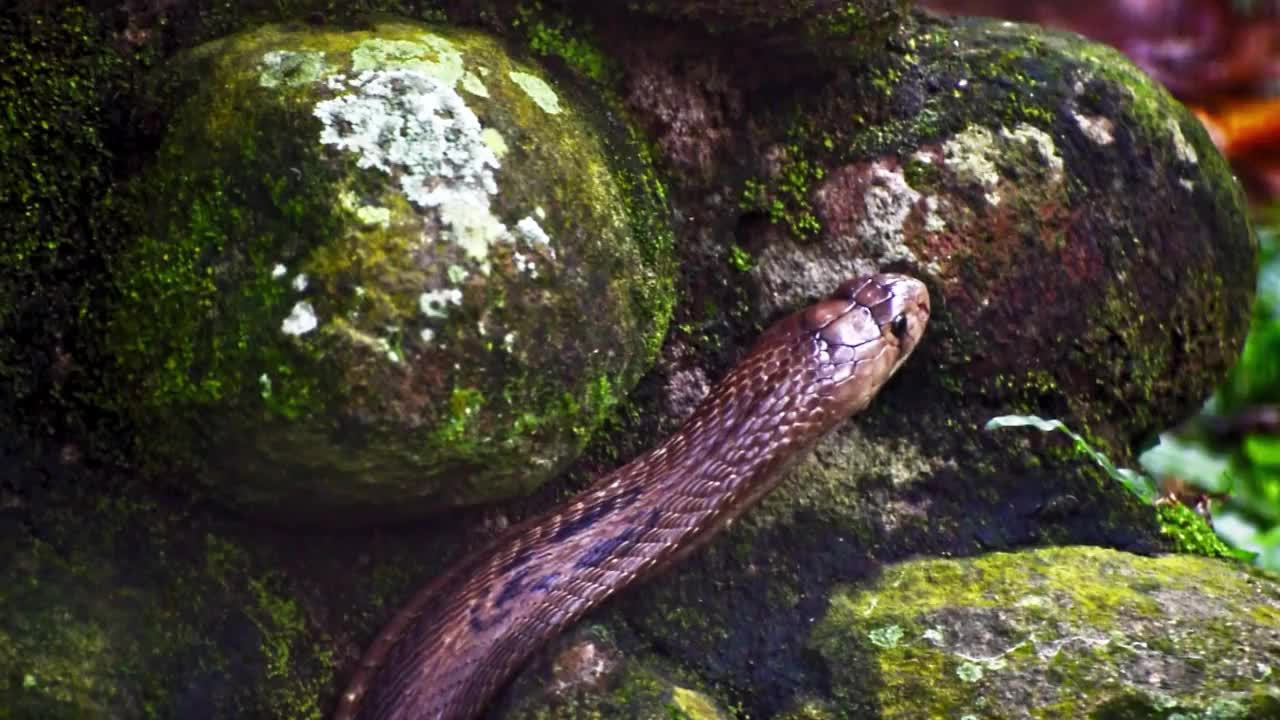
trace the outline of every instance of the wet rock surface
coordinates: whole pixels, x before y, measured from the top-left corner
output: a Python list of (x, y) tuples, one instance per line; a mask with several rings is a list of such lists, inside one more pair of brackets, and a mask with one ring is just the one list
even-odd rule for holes
[[(992, 614), (919, 606), (860, 630), (839, 608), (894, 591), (880, 582), (942, 567), (963, 578), (989, 553), (1033, 545), (1090, 544), (1146, 553), (1175, 547), (1154, 514), (1059, 437), (980, 429), (993, 414), (1033, 413), (1062, 419), (1122, 465), (1132, 465), (1135, 444), (1192, 410), (1222, 377), (1242, 339), (1251, 299), (1253, 245), (1231, 175), (1190, 115), (1117, 55), (1069, 37), (1011, 25), (909, 20), (855, 64), (791, 41), (777, 61), (758, 44), (657, 14), (563, 8), (534, 15), (447, 6), (444, 10), (538, 48), (555, 83), (560, 72), (616, 95), (657, 155), (675, 228), (676, 307), (657, 363), (568, 474), (527, 500), (365, 531), (278, 530), (193, 499), (158, 493), (139, 474), (52, 459), (7, 486), (12, 549), (25, 590), (2, 596), (21, 701), (109, 715), (124, 697), (143, 696), (160, 716), (180, 707), (198, 717), (315, 716), (328, 709), (363, 645), (413, 589), (504, 526), (600, 476), (669, 432), (769, 321), (872, 266), (913, 273), (930, 284), (934, 310), (927, 339), (870, 410), (828, 437), (773, 495), (678, 570), (613, 601), (589, 619), (591, 654), (567, 638), (535, 659), (496, 706), (494, 716), (545, 717), (641, 716), (656, 707), (794, 718), (846, 717), (852, 707), (915, 709), (887, 691), (938, 675), (892, 676), (883, 645), (933, 652), (924, 620), (951, 612), (947, 651), (933, 654), (961, 704), (1005, 670), (984, 667), (977, 682), (947, 670), (970, 636), (958, 631)], [(1177, 561), (1064, 549), (1074, 556), (989, 556), (1008, 566), (1098, 567), (1116, 616), (1148, 606), (1146, 586), (1173, 587)], [(1218, 563), (1179, 569), (1215, 579), (1198, 592), (1253, 590), (1260, 607), (1270, 607), (1269, 585), (1237, 566)], [(1250, 709), (1260, 686), (1238, 674), (1226, 698)], [(29, 641), (83, 626), (96, 643)], [(1117, 684), (1112, 700), (1120, 710), (1128, 686), (1142, 703), (1156, 696), (1149, 686)], [(583, 683), (597, 651), (616, 672)], [(1190, 708), (1210, 708), (1213, 700), (1190, 690), (1174, 699)], [(153, 628), (132, 641), (100, 628)], [(1023, 688), (1045, 678), (1044, 667), (1027, 665)], [(1131, 667), (1094, 655), (1091, 670)], [(1015, 587), (1003, 576), (973, 580), (993, 587)], [(290, 316), (291, 295), (272, 327)]]

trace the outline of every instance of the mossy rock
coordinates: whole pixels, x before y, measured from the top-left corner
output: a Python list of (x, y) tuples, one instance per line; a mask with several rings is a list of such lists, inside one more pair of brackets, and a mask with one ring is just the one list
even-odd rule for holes
[(177, 59), (158, 85), (161, 98), (173, 98), (170, 125), (154, 167), (135, 185), (144, 225), (136, 244), (112, 264), (120, 292), (108, 338), (141, 428), (144, 455), (196, 467), (217, 493), (253, 509), (287, 516), (409, 513), (505, 498), (531, 490), (563, 468), (651, 360), (665, 329), (672, 302), (670, 244), (660, 186), (615, 109), (511, 53), (500, 40), (471, 31), (382, 20), (357, 31), (271, 26), (211, 43)]
[(830, 678), (835, 711), (826, 716), (833, 719), (865, 717), (1078, 718), (1263, 718), (1280, 713), (1280, 687), (1275, 676), (1280, 634), (1280, 585), (1275, 578), (1252, 572), (1233, 562), (1185, 556), (1146, 557), (1097, 548), (1064, 547), (959, 559), (922, 559), (889, 567), (867, 587), (843, 587), (832, 593), (827, 611), (813, 629), (810, 646), (821, 655)]
[[(763, 325), (852, 277), (881, 267), (915, 273), (928, 284), (934, 304), (930, 325), (918, 349), (867, 410), (837, 430), (770, 495), (669, 577), (624, 601), (621, 619), (712, 683), (737, 686), (751, 713), (767, 716), (800, 708), (808, 696), (821, 699), (824, 673), (792, 639), (806, 632), (834, 585), (869, 580), (878, 567), (919, 555), (970, 554), (1042, 544), (1095, 544), (1143, 552), (1178, 549), (1220, 555), (1209, 528), (1192, 512), (1158, 512), (1108, 474), (1065, 435), (1014, 429), (984, 430), (994, 416), (1014, 414), (1059, 418), (1121, 467), (1135, 467), (1141, 443), (1195, 411), (1227, 374), (1247, 331), (1256, 250), (1241, 195), (1228, 167), (1188, 112), (1117, 53), (1068, 35), (992, 22), (922, 21), (867, 74), (779, 91), (774, 103), (753, 103), (752, 126), (737, 136), (741, 162), (752, 170), (739, 198), (739, 220), (717, 236), (720, 267), (727, 268), (731, 241), (749, 257), (735, 271), (745, 302), (717, 305)], [(723, 356), (706, 296), (693, 298), (666, 355), (676, 367), (655, 407), (673, 408), (690, 383), (688, 355)], [(705, 207), (680, 207), (695, 218)]]
[[(789, 602), (806, 613), (806, 627), (796, 635), (780, 633), (752, 648), (757, 662), (767, 666), (784, 645), (794, 645), (806, 659), (788, 672), (788, 693), (762, 715), (787, 720), (847, 720), (866, 717), (909, 718), (1171, 720), (1198, 718), (1270, 718), (1280, 711), (1280, 684), (1275, 677), (1280, 634), (1280, 579), (1234, 561), (1183, 555), (1146, 556), (1089, 545), (992, 553), (968, 558), (918, 558), (886, 566), (855, 583), (833, 585), (824, 597), (792, 596)], [(655, 665), (635, 636), (649, 638), (648, 631), (621, 618), (626, 607), (590, 621), (545, 652), (521, 674), (500, 705), (499, 717), (638, 717), (625, 697), (673, 697), (671, 687), (703, 687), (709, 674), (692, 670), (700, 664), (668, 657)], [(749, 671), (738, 674), (711, 694), (719, 707), (757, 708), (765, 692)], [(566, 682), (564, 657), (586, 657), (590, 682)], [(694, 610), (672, 621), (685, 633), (701, 633), (708, 625)]]
[(650, 718), (677, 718), (681, 720), (728, 720), (731, 716), (724, 702), (703, 688), (698, 678), (645, 649), (633, 638), (618, 639), (606, 626), (585, 623), (552, 643), (495, 704), (495, 716), (513, 720), (646, 720)]
[(886, 40), (895, 34), (908, 14), (911, 4), (902, 0), (858, 0), (834, 2), (830, 0), (797, 0), (784, 3), (750, 0), (661, 0), (635, 4), (636, 11), (700, 24), (710, 34), (728, 36), (735, 42), (758, 43), (768, 47), (773, 58), (779, 59), (791, 56), (824, 56), (846, 60), (865, 61), (882, 50)]
[(821, 97), (791, 112), (791, 139), (757, 154), (774, 158), (760, 179), (746, 184), (741, 205), (771, 220), (739, 241), (754, 252), (752, 273), (761, 286), (765, 313), (778, 313), (853, 275), (884, 266), (912, 268), (930, 282), (937, 309), (929, 339), (933, 365), (944, 365), (956, 392), (1078, 419), (1116, 447), (1144, 438), (1192, 413), (1213, 390), (1240, 351), (1252, 303), (1256, 250), (1243, 195), (1229, 168), (1193, 115), (1118, 52), (1065, 33), (997, 22), (927, 21), (863, 78), (827, 89)]
[(87, 347), (85, 321), (102, 296), (101, 255), (117, 242), (98, 215), (98, 201), (110, 185), (114, 159), (110, 146), (111, 101), (128, 91), (127, 63), (112, 46), (99, 18), (84, 8), (61, 3), (43, 4), (36, 10), (7, 2), (0, 11), (0, 104), (5, 118), (0, 128), (0, 290), (0, 434), (15, 433), (32, 446), (47, 444), (58, 432), (84, 432), (93, 421), (85, 411), (90, 393), (76, 383), (93, 377), (100, 363)]
[[(258, 549), (204, 519), (144, 497), (73, 497), (64, 491), (70, 485), (96, 482), (88, 473), (30, 469), (30, 485), (54, 479), (56, 503), (6, 508), (0, 515), (0, 553), (6, 559), (0, 571), (0, 717), (9, 720), (67, 720), (89, 718), (223, 718), (264, 717), (320, 720), (335, 664), (332, 638), (317, 626), (307, 593), (279, 567), (280, 556)], [(0, 460), (9, 463), (9, 480), (16, 461), (0, 446)]]
[[(683, 378), (728, 362), (759, 324), (876, 262), (923, 274), (935, 295), (933, 324), (921, 349), (870, 409), (823, 444), (783, 487), (677, 571), (615, 601), (588, 622), (640, 637), (662, 661), (628, 647), (637, 664), (599, 697), (586, 690), (570, 702), (588, 718), (625, 708), (670, 713), (679, 687), (743, 714), (813, 720), (839, 717), (853, 670), (831, 667), (872, 641), (850, 632), (848, 645), (812, 632), (837, 599), (877, 585), (877, 572), (914, 556), (966, 555), (1029, 544), (1094, 542), (1148, 551), (1171, 547), (1154, 515), (1059, 437), (981, 431), (991, 414), (1027, 411), (1062, 417), (1124, 464), (1137, 438), (1179, 416), (1221, 377), (1244, 331), (1253, 259), (1240, 199), (1224, 165), (1183, 110), (1110, 51), (1030, 28), (929, 22), (906, 32), (865, 74), (808, 62), (800, 75), (823, 81), (752, 85), (759, 75), (703, 71), (663, 105), (676, 71), (649, 75), (628, 101), (645, 127), (697, 141), (708, 164), (673, 180), (685, 258), (738, 246), (734, 266), (685, 263), (687, 326), (667, 348)], [(1, 505), (0, 534), (13, 565), (0, 594), (2, 686), (25, 716), (86, 716), (98, 711), (160, 717), (318, 717), (330, 707), (361, 650), (417, 584), (448, 567), (493, 518), (475, 513), (382, 533), (282, 532), (223, 517), (206, 506), (174, 510), (172, 495), (155, 500), (121, 479), (69, 478), (81, 498), (45, 497), (49, 474), (33, 471)], [(117, 322), (171, 328), (152, 346), (115, 344), (124, 375), (111, 387), (144, 390), (131, 401), (157, 457), (201, 458), (190, 437), (210, 426), (288, 428), (262, 394), (261, 370), (246, 370), (233, 391), (201, 382), (222, 365), (200, 365), (185, 344), (233, 318), (275, 340), (299, 299), (291, 285), (303, 271), (308, 293), (319, 290), (316, 272), (272, 255), (234, 255), (241, 237), (277, 236), (301, 257), (336, 240), (306, 234), (360, 220), (360, 209), (291, 191), (340, 178), (340, 153), (310, 155), (316, 142), (270, 150), (253, 134), (234, 143), (239, 163), (256, 168), (234, 183), (223, 164), (186, 164), (140, 183), (138, 210), (198, 219), (188, 227), (155, 227), (113, 269), (123, 291), (139, 290)], [(305, 54), (223, 70), (204, 52), (172, 95), (181, 100), (213, 91), (204, 78), (246, 76), (242, 91), (284, 97), (279, 107), (235, 106), (245, 119), (316, 140), (322, 127), (299, 98), (316, 66)], [(636, 398), (642, 431), (605, 438), (578, 479), (653, 443), (655, 417), (680, 404), (674, 383)], [(228, 367), (266, 346), (310, 368), (307, 350), (234, 335), (209, 358)], [(722, 47), (688, 46), (666, 71), (736, 56), (737, 35), (724, 34)], [(1148, 717), (1149, 696), (1118, 693), (1100, 717)], [(209, 478), (261, 450), (229, 433), (209, 445), (233, 450)], [(190, 152), (205, 131), (177, 134), (189, 105), (180, 105), (164, 153)], [(172, 287), (194, 288), (196, 313), (160, 314)], [(657, 65), (668, 46), (618, 31), (621, 57), (640, 46)], [(652, 181), (640, 162), (623, 197), (643, 209), (662, 203), (633, 190)], [(1086, 339), (1059, 373), (1054, 331)], [(545, 686), (546, 655), (516, 680), (515, 689)], [(1203, 521), (1187, 511), (1173, 530), (1184, 538), (1208, 535)], [(298, 197), (307, 203), (240, 219), (233, 213)], [(631, 207), (628, 223), (662, 228), (667, 217)], [(740, 97), (744, 82), (750, 103), (704, 104), (698, 91)], [(611, 170), (637, 152), (626, 140), (609, 144)], [(534, 699), (519, 707), (551, 717), (566, 705)], [(224, 287), (272, 287), (271, 305)], [(471, 58), (464, 33), (429, 28)], [(632, 297), (661, 309), (671, 295), (644, 290)], [(172, 384), (157, 381), (155, 359), (172, 358)], [(567, 80), (546, 78), (561, 99), (578, 96)], [(323, 52), (326, 66), (347, 51), (295, 46), (291, 52)], [(475, 397), (448, 389), (462, 418)], [(463, 424), (463, 440), (489, 445), (477, 426)], [(269, 375), (273, 403), (293, 381)], [(334, 438), (351, 442), (349, 424), (332, 427)], [(281, 215), (297, 220), (264, 227), (259, 219)], [(1126, 290), (1096, 303), (1098, 287)], [(747, 174), (755, 180), (736, 196), (731, 187)], [(320, 401), (342, 385), (315, 385)], [(188, 199), (188, 216), (165, 209)], [(277, 486), (259, 507), (281, 501)], [(199, 247), (177, 241), (206, 233)], [(455, 92), (479, 109), (460, 81)], [(664, 119), (673, 102), (688, 112)], [(160, 269), (184, 282), (165, 286)], [(520, 187), (497, 173), (498, 188)], [(101, 487), (130, 488), (104, 498)]]

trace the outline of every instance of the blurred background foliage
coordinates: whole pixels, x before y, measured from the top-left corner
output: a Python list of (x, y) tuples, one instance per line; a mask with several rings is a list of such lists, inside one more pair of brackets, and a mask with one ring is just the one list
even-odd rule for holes
[(1159, 479), (1168, 499), (1198, 506), (1211, 518), (1214, 528), (1229, 545), (1254, 557), (1261, 566), (1280, 571), (1280, 202), (1274, 202), (1256, 212), (1256, 226), (1260, 247), (1260, 263), (1252, 325), (1239, 362), (1197, 418), (1161, 437), (1161, 441), (1140, 458), (1144, 468)]
[(1162, 518), (1170, 517), (1169, 508), (1185, 507), (1200, 513), (1236, 554), (1280, 572), (1280, 0), (1113, 0), (1081, 3), (1076, 0), (919, 0), (924, 9), (938, 13), (987, 16), (1039, 24), (1077, 32), (1120, 49), (1191, 108), (1235, 170), (1250, 199), (1260, 250), (1256, 300), (1251, 327), (1238, 365), (1198, 415), (1160, 435), (1158, 441), (1139, 457), (1145, 476), (1112, 465), (1067, 428), (1049, 419), (1013, 416), (994, 419), (990, 427), (1029, 427), (1071, 434), (1081, 451), (1092, 455), (1135, 494), (1162, 507)]

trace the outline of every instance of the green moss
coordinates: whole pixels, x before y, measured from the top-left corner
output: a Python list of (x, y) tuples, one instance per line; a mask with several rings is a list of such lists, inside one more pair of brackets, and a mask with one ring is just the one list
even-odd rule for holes
[(672, 700), (669, 706), (672, 720), (722, 720), (724, 716), (714, 702), (703, 693), (686, 688), (677, 686), (672, 689)]
[[(112, 268), (120, 289), (110, 343), (126, 385), (138, 393), (122, 402), (144, 423), (162, 422), (192, 432), (145, 440), (162, 464), (199, 465), (210, 454), (237, 468), (230, 476), (217, 462), (208, 472), (212, 484), (254, 503), (303, 483), (310, 503), (352, 492), (346, 473), (360, 475), (354, 491), (364, 497), (416, 486), (415, 497), (457, 497), (458, 502), (499, 499), (538, 485), (572, 457), (657, 353), (673, 306), (673, 243), (664, 191), (640, 134), (624, 122), (616, 97), (553, 78), (507, 54), (500, 41), (477, 33), (389, 22), (348, 34), (270, 26), (192, 51), (165, 77), (176, 106), (157, 167), (139, 181), (133, 199), (145, 224), (138, 241)], [(450, 185), (431, 200), (412, 182), (402, 191), (367, 161), (390, 152), (376, 142), (338, 143), (332, 113), (367, 113), (371, 101), (359, 88), (337, 97), (307, 71), (322, 59), (327, 73), (351, 67), (409, 69), (428, 75), (416, 92), (438, 94), (479, 114), (463, 116), (468, 162), (493, 173), (474, 183), (484, 202), (455, 202)], [(587, 332), (547, 320), (579, 312), (588, 285), (603, 331)], [(333, 425), (355, 418), (370, 436), (347, 447), (330, 441)], [(425, 251), (412, 225), (424, 223), (438, 200), (439, 215), (422, 228), (446, 239)], [(238, 468), (275, 466), (274, 479), (251, 477)], [(558, 359), (528, 344), (567, 345)], [(270, 460), (231, 457), (245, 451), (271, 454)], [(237, 442), (233, 436), (251, 428), (256, 443)], [(547, 312), (531, 312), (529, 298), (537, 296)], [(595, 342), (610, 344), (609, 354), (583, 347)], [(530, 473), (529, 454), (543, 459)]]
[(119, 715), (153, 719), (179, 716), (198, 706), (203, 717), (269, 717), (318, 720), (333, 677), (332, 639), (313, 625), (289, 579), (246, 545), (147, 498), (138, 488), (119, 498), (95, 496), (81, 488), (55, 489), (56, 500), (33, 513), (40, 537), (28, 532), (6, 533), (0, 548), (11, 562), (0, 574), (0, 690), (6, 697), (1, 717), (77, 718)]
[(848, 38), (866, 29), (870, 23), (863, 3), (853, 2), (847, 2), (838, 5), (826, 13), (821, 22), (824, 31), (833, 37)]
[[(998, 716), (1017, 711), (1008, 698), (1040, 696), (1034, 718), (1091, 717), (1094, 711), (1138, 699), (1140, 706), (1164, 705), (1203, 712), (1227, 702), (1247, 706), (1253, 693), (1270, 694), (1252, 664), (1265, 650), (1241, 641), (1240, 620), (1280, 595), (1273, 581), (1260, 586), (1234, 564), (1185, 556), (1152, 559), (1092, 548), (1055, 548), (1011, 554), (996, 554), (965, 560), (920, 560), (889, 568), (869, 589), (834, 593), (827, 615), (815, 629), (812, 641), (833, 672), (834, 695), (854, 717), (861, 710), (884, 717), (959, 716), (968, 713)], [(1145, 668), (1185, 668), (1197, 678), (1163, 699), (1150, 695)], [(1280, 623), (1280, 617), (1258, 617), (1255, 630), (1265, 634)]]
[[(249, 702), (270, 709), (271, 716), (301, 720), (322, 718), (322, 699), (326, 694), (335, 664), (330, 642), (324, 637), (314, 637), (314, 629), (309, 626), (297, 601), (289, 595), (282, 575), (255, 572), (251, 558), (243, 549), (223, 538), (209, 533), (206, 537), (207, 574), (227, 592), (243, 596), (248, 603), (241, 610), (258, 631), (264, 685), (261, 696)], [(306, 666), (309, 674), (298, 674)]]
[(806, 157), (804, 146), (799, 143), (790, 143), (785, 150), (785, 158), (776, 177), (766, 181), (751, 179), (745, 181), (738, 205), (744, 210), (765, 214), (773, 224), (786, 227), (797, 237), (815, 237), (821, 229), (820, 223), (813, 212), (810, 195), (815, 183), (825, 177), (826, 170), (815, 161)]
[(512, 25), (517, 29), (523, 28), (528, 46), (539, 55), (559, 58), (569, 67), (584, 77), (601, 84), (609, 84), (618, 74), (611, 60), (587, 38), (590, 32), (589, 26), (582, 31), (575, 27), (575, 21), (569, 16), (547, 10), (541, 2), (536, 1), (517, 5)]
[(1159, 505), (1157, 511), (1162, 534), (1171, 539), (1175, 548), (1178, 552), (1213, 558), (1233, 558), (1234, 554), (1217, 535), (1201, 515), (1184, 505), (1177, 502)]
[[(236, 155), (258, 179), (250, 182), (218, 161), (218, 142), (198, 137), (172, 138), (167, 152), (207, 153), (206, 172), (198, 175), (182, 170), (193, 163), (159, 162), (159, 171), (135, 187), (132, 201), (144, 206), (156, 194), (147, 188), (166, 188), (167, 207), (154, 211), (171, 219), (167, 227), (140, 234), (130, 252), (113, 261), (118, 293), (134, 310), (116, 315), (107, 341), (129, 384), (141, 397), (122, 395), (121, 400), (191, 422), (210, 405), (265, 405), (284, 419), (301, 419), (321, 410), (336, 378), (322, 378), (298, 367), (308, 361), (307, 354), (279, 343), (279, 318), (288, 315), (287, 285), (274, 278), (275, 264), (302, 255), (309, 246), (319, 245), (349, 214), (325, 199), (322, 191), (332, 174), (313, 159), (282, 154), (279, 145), (257, 135), (246, 134)], [(174, 126), (205, 129), (233, 122), (235, 100), (205, 105), (205, 118), (178, 120)], [(150, 446), (156, 457), (183, 457), (188, 450), (177, 437), (170, 448), (159, 442)], [(248, 262), (234, 269), (221, 263), (232, 246)], [(297, 120), (281, 113), (264, 126), (290, 127)], [(211, 332), (211, 322), (224, 326), (220, 332)], [(265, 393), (261, 377), (269, 378), (269, 392)], [(290, 238), (282, 249), (277, 239)]]
[(730, 246), (728, 260), (730, 267), (739, 272), (750, 272), (753, 266), (753, 261), (751, 255), (736, 244)]
[[(71, 428), (78, 433), (94, 422), (92, 407), (100, 400), (92, 388), (68, 391), (49, 379), (67, 373), (56, 364), (74, 359), (81, 366), (74, 374), (87, 379), (98, 372), (91, 338), (97, 304), (104, 290), (101, 258), (120, 243), (121, 231), (100, 212), (111, 179), (113, 158), (106, 131), (116, 103), (129, 95), (129, 68), (95, 14), (81, 7), (64, 4), (7, 4), (0, 12), (0, 217), (0, 385), (0, 434), (17, 432), (33, 448), (46, 441), (53, 428)], [(112, 451), (118, 440), (114, 435), (101, 441), (104, 451)]]

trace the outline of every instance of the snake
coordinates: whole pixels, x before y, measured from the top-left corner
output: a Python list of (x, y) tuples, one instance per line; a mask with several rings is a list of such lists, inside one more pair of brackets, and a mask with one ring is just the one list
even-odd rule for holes
[(568, 499), (507, 529), (419, 589), (372, 641), (354, 670), (332, 716), (333, 720), (468, 720), (477, 716), (535, 651), (609, 596), (671, 568), (778, 485), (788, 469), (834, 427), (866, 407), (917, 346), (930, 316), (929, 293), (922, 282), (906, 275), (884, 273), (846, 281), (826, 297), (772, 324), (729, 372), (708, 393), (674, 434)]

